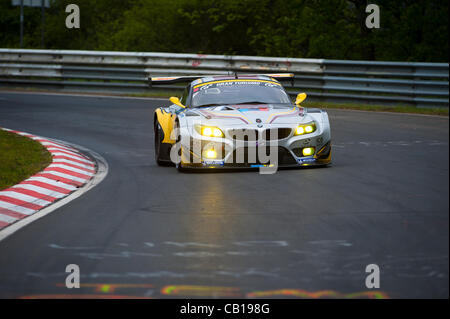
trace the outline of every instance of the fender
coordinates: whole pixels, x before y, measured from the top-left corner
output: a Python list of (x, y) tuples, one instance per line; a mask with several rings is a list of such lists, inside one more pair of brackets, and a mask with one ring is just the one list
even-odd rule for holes
[(169, 113), (165, 111), (161, 108), (159, 108), (155, 110), (155, 121), (157, 121), (160, 125), (163, 131), (164, 135), (164, 137), (162, 143), (176, 144), (174, 143), (177, 141), (170, 139), (170, 138), (173, 128), (174, 118), (175, 120), (176, 115), (174, 114)]

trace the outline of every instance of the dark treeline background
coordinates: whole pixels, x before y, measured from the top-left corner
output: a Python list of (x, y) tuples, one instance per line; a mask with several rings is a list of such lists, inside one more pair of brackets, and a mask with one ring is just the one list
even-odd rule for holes
[[(251, 55), (314, 58), (407, 61), (448, 62), (448, 1), (432, 0), (376, 0), (371, 1), (355, 0), (205, 0), (55, 0), (51, 8), (46, 10), (45, 48), (50, 49), (181, 52), (190, 53)], [(0, 0), (0, 47), (19, 48), (19, 8), (11, 6), (11, 0)], [(25, 9), (24, 48), (41, 48), (41, 8), (27, 8)], [(81, 29), (67, 29), (65, 25), (65, 6), (71, 3), (79, 4), (81, 16)], [(367, 29), (365, 25), (366, 13), (365, 8), (368, 3), (377, 3), (381, 10), (381, 29)]]

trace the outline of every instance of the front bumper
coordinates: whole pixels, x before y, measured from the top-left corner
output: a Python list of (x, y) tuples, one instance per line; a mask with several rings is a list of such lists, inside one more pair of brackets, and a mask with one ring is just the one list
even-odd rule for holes
[[(329, 131), (322, 129), (312, 133), (300, 136), (294, 136), (293, 132), (289, 135), (280, 139), (272, 140), (265, 140), (258, 138), (258, 141), (241, 141), (230, 138), (226, 131), (225, 138), (209, 138), (193, 133), (186, 136), (181, 144), (183, 149), (181, 157), (181, 166), (188, 168), (255, 168), (271, 166), (284, 167), (299, 167), (322, 166), (331, 163), (331, 139)], [(302, 153), (302, 149), (307, 147), (314, 148), (314, 153), (305, 157)], [(207, 158), (206, 153), (209, 150), (214, 150), (217, 154), (216, 158)]]

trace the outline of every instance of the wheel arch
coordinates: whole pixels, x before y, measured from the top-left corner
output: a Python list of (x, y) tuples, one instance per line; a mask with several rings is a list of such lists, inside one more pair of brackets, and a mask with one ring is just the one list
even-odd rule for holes
[(171, 140), (171, 133), (173, 129), (173, 116), (172, 114), (165, 111), (161, 108), (159, 108), (155, 110), (154, 117), (154, 128), (155, 130), (158, 123), (161, 127), (163, 132), (163, 138), (162, 143), (166, 143), (173, 144), (176, 142), (173, 140)]

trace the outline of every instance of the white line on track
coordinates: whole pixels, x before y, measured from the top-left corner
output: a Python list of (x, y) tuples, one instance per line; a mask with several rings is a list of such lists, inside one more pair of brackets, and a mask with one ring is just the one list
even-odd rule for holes
[(1, 222), (5, 222), (9, 224), (12, 223), (14, 223), (19, 218), (12, 217), (7, 215), (1, 214), (0, 215), (0, 220)]
[(326, 107), (325, 103), (324, 106), (318, 108), (325, 109), (326, 109), (327, 113), (329, 111), (351, 112), (360, 112), (376, 114), (399, 115), (397, 116), (412, 116), (429, 117), (438, 118), (449, 119), (449, 116), (441, 115), (424, 114), (414, 113), (391, 112), (385, 111), (371, 111), (363, 110), (349, 109), (329, 108)]
[(60, 168), (72, 171), (78, 173), (86, 175), (92, 175), (94, 174), (83, 169), (74, 168), (74, 167), (62, 164), (53, 163), (51, 166), (51, 168)]
[(72, 151), (69, 148), (65, 148), (65, 147), (55, 144), (46, 142), (42, 142), (40, 141), (41, 144), (45, 146), (49, 149), (49, 148), (62, 150), (67, 151)]
[[(71, 175), (63, 173), (56, 171), (52, 171), (50, 167), (50, 169), (46, 168), (45, 170), (40, 173), (46, 174), (50, 174), (75, 181), (82, 183), (83, 183), (87, 180), (85, 178), (81, 178)], [(88, 175), (90, 174), (85, 174)], [(90, 175), (92, 175), (91, 173)]]
[[(36, 92), (18, 91), (14, 91), (0, 90), (0, 94), (12, 94), (19, 95), (23, 94), (34, 95), (32, 94), (39, 95), (62, 96), (74, 96), (78, 97), (103, 98), (118, 99), (141, 100), (147, 100), (168, 101), (168, 98), (146, 97), (119, 96), (110, 95), (94, 94), (72, 93), (45, 92)], [(392, 112), (380, 111), (371, 111), (350, 109), (326, 108), (326, 102), (323, 102), (324, 105), (318, 108), (323, 108), (329, 110), (336, 110), (346, 112), (360, 112), (377, 113), (413, 116), (432, 117), (444, 118), (449, 119), (449, 116), (441, 115), (424, 114), (410, 113)], [(6, 99), (1, 97), (0, 97), (0, 99)]]
[(89, 164), (91, 162), (80, 156), (76, 156), (65, 153), (57, 152), (55, 152), (51, 154), (54, 156), (63, 156), (77, 160), (84, 162)]
[[(14, 204), (0, 200), (0, 208), (4, 208), (18, 213), (29, 215), (34, 213), (35, 211), (35, 210), (27, 208)], [(12, 226), (9, 226), (6, 228), (10, 227)], [(0, 232), (1, 234), (1, 230)]]
[(34, 185), (30, 184), (19, 184), (9, 188), (12, 189), (24, 189), (32, 191), (48, 196), (57, 198), (61, 198), (66, 196), (67, 194), (62, 193), (58, 192)]
[(62, 96), (74, 96), (79, 97), (100, 98), (121, 99), (144, 100), (155, 100), (168, 101), (168, 98), (148, 97), (142, 97), (122, 96), (118, 96), (102, 94), (93, 94), (73, 93), (69, 93), (47, 92), (36, 92), (16, 91), (12, 91), (0, 90), (0, 93), (13, 94), (20, 95), (24, 94), (33, 95), (39, 95)]
[(80, 163), (75, 163), (72, 161), (65, 159), (56, 159), (51, 163), (54, 164), (63, 164), (61, 165), (69, 164), (75, 166), (76, 166), (76, 168), (93, 171), (94, 169), (94, 167), (89, 165), (85, 165)]
[(2, 191), (2, 195), (3, 195), (16, 199), (34, 204), (41, 206), (46, 206), (50, 204), (51, 204), (51, 202), (46, 200), (41, 199), (28, 195), (13, 191)]
[(77, 187), (74, 186), (69, 184), (66, 184), (62, 182), (53, 180), (45, 177), (38, 176), (36, 177), (31, 177), (28, 179), (26, 180), (32, 181), (36, 181), (45, 183), (68, 190), (68, 191), (72, 191), (76, 189)]
[(52, 153), (60, 151), (60, 152), (64, 152), (69, 153), (75, 156), (80, 156), (80, 154), (75, 152), (68, 149), (65, 149), (60, 147), (56, 147), (50, 146), (51, 147), (47, 147), (47, 150), (51, 152)]

